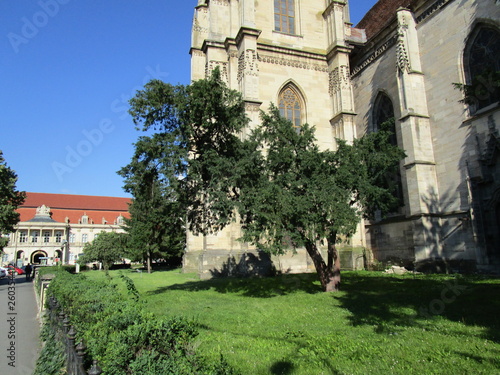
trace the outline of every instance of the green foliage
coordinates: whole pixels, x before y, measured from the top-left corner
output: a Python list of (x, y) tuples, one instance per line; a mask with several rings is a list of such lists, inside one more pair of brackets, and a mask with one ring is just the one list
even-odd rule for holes
[[(498, 316), (500, 299), (491, 297), (500, 294), (500, 279), (479, 275), (463, 277), (456, 275), (390, 275), (379, 272), (343, 272), (343, 290), (334, 295), (321, 293), (321, 288), (314, 274), (291, 274), (268, 278), (237, 278), (198, 280), (195, 275), (169, 271), (148, 275), (130, 274), (149, 311), (161, 317), (168, 318), (182, 314), (196, 319), (200, 333), (196, 338), (198, 354), (219, 360), (221, 352), (229, 365), (245, 374), (295, 374), (299, 375), (336, 374), (498, 374), (500, 367), (500, 320)], [(448, 289), (451, 284), (466, 287), (458, 295)], [(431, 313), (432, 307), (440, 307), (439, 300), (445, 304), (438, 314)], [(429, 309), (429, 315), (420, 314), (421, 307)], [(102, 273), (92, 272), (92, 277), (103, 278)]]
[(40, 333), (40, 338), (44, 343), (37, 361), (33, 375), (61, 375), (66, 373), (65, 366), (65, 348), (61, 341), (57, 339), (54, 331), (47, 322), (45, 322)]
[(96, 261), (102, 263), (105, 271), (108, 272), (110, 266), (115, 262), (120, 260), (126, 256), (126, 239), (125, 234), (113, 232), (106, 232), (102, 231), (99, 235), (93, 242), (86, 243), (83, 250), (84, 255), (80, 257), (78, 261), (82, 265)]
[(478, 108), (482, 108), (492, 103), (500, 101), (500, 71), (487, 70), (482, 73), (474, 76), (469, 84), (453, 83), (454, 87), (462, 92), (464, 97), (459, 101), (465, 104), (472, 106), (476, 109)]
[(238, 134), (248, 122), (244, 110), (244, 104), (239, 93), (226, 87), (217, 68), (209, 79), (197, 81), (188, 86), (175, 86), (156, 80), (150, 82), (130, 100), (130, 112), (137, 129), (154, 132), (152, 136), (141, 137), (136, 144), (136, 151), (131, 163), (118, 173), (126, 179), (125, 189), (133, 194), (134, 202), (131, 207), (132, 220), (127, 223), (132, 233), (148, 233), (149, 238), (153, 237), (158, 248), (161, 241), (169, 243), (164, 246), (177, 251), (182, 244), (180, 238), (187, 226), (195, 233), (206, 233), (219, 231), (232, 219), (234, 212), (233, 172), (238, 160), (241, 146)]
[(217, 361), (211, 362), (200, 356), (193, 350), (193, 340), (198, 334), (197, 324), (184, 318), (174, 317), (168, 318), (158, 318), (146, 310), (144, 304), (138, 301), (139, 294), (132, 280), (122, 274), (126, 287), (132, 295), (130, 299), (125, 296), (111, 277), (100, 280), (89, 280), (82, 274), (72, 275), (63, 271), (58, 271), (49, 288), (49, 295), (55, 296), (77, 331), (77, 340), (83, 340), (87, 347), (87, 352), (91, 358), (97, 360), (104, 373), (109, 375), (140, 374), (223, 374), (230, 373), (215, 369), (221, 369)]
[(19, 220), (19, 214), (16, 210), (24, 201), (27, 193), (17, 191), (16, 187), (17, 177), (16, 173), (6, 164), (2, 151), (0, 150), (0, 251), (7, 245), (8, 239), (1, 237), (2, 234), (7, 234), (13, 231), (15, 226)]
[[(388, 182), (387, 176), (397, 170), (399, 162), (404, 156), (404, 152), (390, 143), (390, 131), (382, 130), (354, 140), (352, 145), (339, 139), (337, 151), (319, 151), (314, 134), (314, 129), (305, 124), (297, 132), (292, 126), (291, 122), (281, 117), (278, 109), (272, 106), (269, 114), (262, 113), (262, 124), (253, 132), (243, 157), (244, 168), (252, 168), (253, 176), (248, 172), (236, 181), (239, 185), (238, 208), (243, 224), (243, 239), (257, 245), (261, 249), (277, 254), (299, 247), (305, 247), (312, 259), (325, 290), (338, 288), (339, 279), (334, 279), (340, 271), (339, 259), (334, 245), (339, 239), (351, 236), (363, 216), (368, 216), (377, 209), (386, 212), (397, 203), (394, 192), (395, 185)], [(326, 241), (328, 245), (328, 260), (324, 261), (315, 244), (319, 241)]]
[(128, 291), (134, 300), (138, 301), (140, 296), (139, 297), (139, 293), (133, 281), (127, 276), (122, 273), (120, 273), (120, 277), (125, 283)]

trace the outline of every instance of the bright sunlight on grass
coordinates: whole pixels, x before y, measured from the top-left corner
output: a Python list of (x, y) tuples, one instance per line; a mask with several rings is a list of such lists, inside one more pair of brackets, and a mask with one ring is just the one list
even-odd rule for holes
[[(193, 274), (183, 274), (176, 270), (147, 274), (123, 270), (134, 282), (141, 295), (141, 300), (155, 314), (167, 316), (186, 316), (196, 321), (200, 328), (197, 344), (199, 351), (205, 355), (219, 358), (221, 353), (229, 363), (245, 374), (500, 374), (500, 279), (438, 275), (389, 275), (378, 272), (344, 272), (341, 293), (322, 293), (315, 274), (284, 275), (273, 278), (217, 279), (201, 281)], [(99, 270), (86, 273), (90, 277), (105, 277)], [(119, 271), (112, 271), (113, 282), (120, 284)]]

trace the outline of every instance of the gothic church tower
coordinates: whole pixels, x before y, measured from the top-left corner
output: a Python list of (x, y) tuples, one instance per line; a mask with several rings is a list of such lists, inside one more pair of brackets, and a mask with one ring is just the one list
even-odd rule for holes
[[(272, 1), (242, 0), (199, 0), (195, 10), (192, 33), (191, 62), (191, 79), (196, 80), (206, 78), (215, 67), (219, 67), (223, 78), (231, 89), (239, 90), (244, 98), (247, 114), (251, 121), (250, 127), (259, 123), (259, 110), (268, 110), (271, 103), (279, 107), (283, 115), (292, 121), (295, 127), (307, 123), (316, 126), (316, 137), (321, 148), (335, 148), (335, 137), (351, 140), (357, 136), (354, 121), (355, 112), (352, 86), (350, 80), (349, 54), (353, 43), (363, 40), (363, 31), (351, 28), (347, 1), (333, 0), (276, 0)], [(185, 270), (197, 271), (203, 274), (218, 267), (231, 257), (238, 266), (252, 250), (236, 239), (241, 235), (236, 224), (216, 235), (202, 236), (188, 235), (188, 248), (184, 263)], [(281, 270), (301, 272), (312, 269), (305, 252), (272, 260)], [(363, 230), (359, 230), (358, 235), (353, 238), (350, 247), (365, 247)]]

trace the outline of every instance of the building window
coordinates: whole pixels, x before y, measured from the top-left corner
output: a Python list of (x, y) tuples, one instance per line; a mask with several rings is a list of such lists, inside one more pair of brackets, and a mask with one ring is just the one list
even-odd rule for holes
[(462, 86), (464, 93), (464, 103), (469, 104), (472, 114), (478, 110), (500, 101), (500, 32), (496, 29), (492, 27), (484, 25), (479, 25), (472, 33), (467, 43), (464, 55), (464, 63), (466, 79), (466, 85)]
[(88, 234), (82, 234), (82, 243), (87, 243), (88, 241)]
[(373, 115), (373, 131), (377, 131), (381, 129), (382, 125), (385, 124), (390, 127), (387, 130), (391, 131), (392, 135), (390, 140), (391, 144), (397, 146), (397, 142), (395, 124), (395, 117), (393, 104), (390, 98), (386, 95), (380, 92), (375, 101)]
[(300, 131), (301, 124), (303, 123), (302, 118), (302, 106), (300, 98), (295, 89), (289, 85), (280, 93), (278, 101), (279, 103), (279, 108), (281, 116), (284, 117), (292, 122), (294, 128), (298, 131)]
[(62, 232), (60, 231), (56, 231), (55, 236), (56, 243), (60, 243), (62, 240)]
[(48, 231), (44, 231), (43, 234), (43, 242), (45, 243), (49, 243), (50, 239), (50, 232)]
[(25, 231), (20, 231), (19, 234), (19, 241), (20, 243), (24, 243), (28, 242), (27, 236), (27, 232)]
[[(385, 93), (379, 93), (374, 103), (372, 118), (373, 118), (372, 127), (372, 131), (387, 130), (391, 132), (389, 140), (390, 144), (394, 146), (398, 146), (396, 132), (394, 108), (392, 101)], [(402, 178), (399, 168), (398, 171), (393, 175), (385, 176), (389, 185), (396, 182), (395, 193), (399, 201), (400, 206), (404, 205)]]
[(71, 243), (75, 243), (76, 239), (76, 235), (74, 233), (70, 233), (69, 238), (69, 242)]
[(32, 243), (36, 243), (38, 242), (39, 232), (37, 231), (33, 231), (31, 235), (32, 235)]
[(294, 0), (274, 0), (274, 10), (275, 30), (281, 32), (291, 34), (295, 34), (295, 17)]
[(118, 225), (120, 225), (124, 224), (124, 218), (121, 214), (118, 218), (117, 216), (116, 224)]
[(88, 217), (85, 213), (81, 218), (81, 224), (88, 224)]

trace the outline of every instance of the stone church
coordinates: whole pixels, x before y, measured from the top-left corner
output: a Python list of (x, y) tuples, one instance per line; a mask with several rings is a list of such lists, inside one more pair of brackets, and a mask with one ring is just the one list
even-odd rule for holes
[[(394, 141), (408, 156), (400, 163), (399, 184), (400, 209), (388, 216), (360, 223), (357, 234), (341, 247), (342, 265), (347, 268), (360, 268), (370, 261), (392, 261), (407, 265), (435, 262), (485, 269), (500, 269), (500, 0), (379, 0), (357, 25), (350, 24), (349, 7), (356, 7), (356, 0), (198, 0), (193, 20), (191, 55), (191, 79), (204, 79), (217, 65), (229, 87), (242, 92), (251, 126), (259, 123), (259, 110), (268, 110), (271, 102), (296, 126), (307, 123), (315, 126), (319, 146), (324, 149), (336, 149), (336, 139), (352, 140), (376, 129), (389, 118), (395, 118)], [(304, 250), (274, 258), (261, 254), (238, 240), (240, 233), (236, 224), (215, 235), (205, 236), (189, 235), (184, 264), (185, 271), (195, 271), (207, 277), (225, 272), (245, 273), (270, 264), (281, 272), (303, 272), (315, 269)]]

